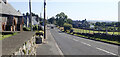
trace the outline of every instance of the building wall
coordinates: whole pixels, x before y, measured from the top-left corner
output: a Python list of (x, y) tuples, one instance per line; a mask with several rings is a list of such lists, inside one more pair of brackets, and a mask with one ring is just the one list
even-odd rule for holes
[(5, 29), (7, 22), (7, 17), (6, 16), (2, 16), (1, 18), (2, 22), (1, 20), (2, 31), (5, 31), (6, 27)]
[(0, 33), (2, 30), (2, 17), (0, 15)]

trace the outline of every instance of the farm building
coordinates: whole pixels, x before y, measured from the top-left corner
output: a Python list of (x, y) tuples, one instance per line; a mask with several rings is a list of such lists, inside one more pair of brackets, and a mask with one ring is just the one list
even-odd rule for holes
[(0, 19), (2, 19), (1, 23), (2, 31), (22, 31), (22, 24), (24, 23), (22, 14), (21, 14), (19, 10), (18, 11), (11, 6), (7, 1), (8, 0), (0, 0)]

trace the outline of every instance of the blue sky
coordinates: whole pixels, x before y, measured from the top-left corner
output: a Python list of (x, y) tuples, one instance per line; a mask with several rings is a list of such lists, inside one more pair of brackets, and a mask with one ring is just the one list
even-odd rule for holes
[[(61, 12), (64, 12), (67, 16), (68, 14), (68, 17), (74, 20), (82, 20), (86, 18), (88, 20), (103, 20), (107, 21), (105, 20), (112, 21), (118, 21), (118, 1), (120, 0), (96, 0), (98, 1), (94, 0), (83, 0), (85, 1), (81, 0), (64, 0), (66, 1), (62, 0), (51, 0), (47, 1), (47, 14), (48, 18), (49, 18), (56, 15), (57, 14)], [(18, 10), (20, 10), (22, 13), (29, 12), (28, 5), (28, 0), (24, 0), (24, 2), (20, 0), (21, 1), (17, 0), (18, 1), (9, 0), (9, 2), (12, 6)], [(38, 0), (34, 0), (33, 2), (32, 0), (32, 12), (36, 12), (34, 13), (40, 14), (42, 11), (42, 17), (43, 15), (43, 2), (39, 0), (38, 2)]]

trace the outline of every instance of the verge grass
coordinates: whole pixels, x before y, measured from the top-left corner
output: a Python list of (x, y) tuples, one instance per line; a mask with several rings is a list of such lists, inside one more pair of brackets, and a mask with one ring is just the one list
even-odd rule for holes
[[(73, 28), (74, 32), (87, 33), (105, 33), (107, 32), (99, 31), (87, 30), (81, 29)], [(120, 35), (120, 32), (114, 32), (114, 36), (115, 35)], [(113, 32), (109, 32), (107, 33), (112, 35), (113, 33)]]
[(0, 34), (0, 40), (2, 40), (6, 38), (10, 37), (17, 34), (18, 33), (14, 33), (12, 34), (4, 35)]

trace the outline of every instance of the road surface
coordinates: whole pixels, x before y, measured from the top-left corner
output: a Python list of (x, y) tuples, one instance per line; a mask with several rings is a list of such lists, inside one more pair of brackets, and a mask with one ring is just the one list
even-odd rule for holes
[(54, 29), (50, 29), (50, 32), (54, 38), (58, 45), (60, 49), (64, 55), (118, 55), (118, 46), (105, 43), (101, 42), (99, 42), (92, 40), (86, 39), (79, 37), (67, 34), (60, 31), (59, 29), (55, 28)]

